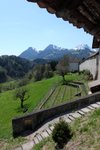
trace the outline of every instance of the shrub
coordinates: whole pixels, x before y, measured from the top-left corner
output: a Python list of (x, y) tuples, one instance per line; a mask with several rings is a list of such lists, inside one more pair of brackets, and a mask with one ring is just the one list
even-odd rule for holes
[(10, 83), (6, 85), (2, 85), (2, 91), (6, 91), (15, 89), (16, 87), (17, 86), (13, 83)]
[(28, 84), (29, 80), (28, 78), (24, 78), (20, 80), (18, 84), (18, 87), (20, 87)]
[(56, 144), (57, 142), (57, 144), (59, 148), (63, 148), (66, 143), (71, 139), (72, 135), (72, 134), (71, 130), (69, 126), (64, 120), (60, 120), (59, 123), (55, 124), (55, 126), (52, 133), (52, 139), (53, 139)]
[(0, 83), (6, 82), (7, 80), (7, 75), (6, 70), (1, 67), (0, 68)]
[(53, 72), (51, 71), (45, 71), (44, 74), (43, 74), (45, 78), (49, 78), (53, 77)]
[(87, 69), (82, 71), (81, 70), (80, 74), (84, 74), (85, 81), (86, 80), (93, 80), (93, 76), (89, 70)]

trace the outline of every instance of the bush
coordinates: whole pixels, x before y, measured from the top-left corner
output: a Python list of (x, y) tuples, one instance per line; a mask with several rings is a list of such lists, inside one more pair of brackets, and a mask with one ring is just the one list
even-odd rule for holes
[(49, 78), (53, 77), (53, 72), (51, 71), (45, 71), (43, 75), (45, 78)]
[(2, 91), (6, 91), (15, 89), (16, 87), (17, 86), (13, 83), (10, 83), (6, 85), (2, 85)]
[(52, 139), (53, 139), (56, 144), (57, 142), (57, 144), (59, 148), (63, 148), (66, 143), (71, 139), (72, 135), (71, 129), (70, 129), (68, 124), (63, 120), (60, 120), (59, 123), (55, 124), (55, 126), (52, 133)]
[(80, 74), (84, 74), (85, 81), (86, 80), (93, 80), (93, 76), (89, 70), (87, 69), (82, 71), (81, 70)]
[(35, 81), (39, 81), (42, 80), (43, 76), (43, 74), (42, 73), (38, 71), (34, 71), (34, 79)]
[(7, 80), (7, 75), (6, 70), (0, 67), (0, 83), (6, 82)]
[(18, 87), (20, 87), (28, 84), (29, 80), (28, 78), (23, 78), (25, 79), (21, 79), (18, 84)]

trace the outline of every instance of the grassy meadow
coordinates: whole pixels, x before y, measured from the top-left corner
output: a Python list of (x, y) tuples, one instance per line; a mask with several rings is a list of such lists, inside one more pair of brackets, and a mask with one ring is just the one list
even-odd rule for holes
[[(7, 139), (12, 136), (12, 131), (11, 127), (12, 128), (11, 124), (12, 118), (16, 117), (17, 116), (23, 115), (23, 112), (20, 111), (20, 101), (18, 100), (14, 100), (14, 94), (15, 90), (11, 90), (4, 92), (0, 93), (0, 138), (6, 139), (7, 137)], [(44, 80), (37, 82), (33, 82), (26, 85), (25, 88), (28, 89), (30, 97), (29, 98), (29, 99), (24, 102), (24, 105), (27, 105), (28, 109), (28, 112), (30, 112), (34, 110), (34, 109), (43, 98), (48, 91), (58, 79), (58, 77), (57, 76), (57, 80), (55, 76), (55, 78), (47, 79), (49, 80)]]

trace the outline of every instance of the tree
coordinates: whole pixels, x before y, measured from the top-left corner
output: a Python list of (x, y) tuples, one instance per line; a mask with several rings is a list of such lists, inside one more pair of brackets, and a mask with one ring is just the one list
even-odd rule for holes
[(18, 85), (18, 87), (24, 86), (24, 85), (28, 84), (29, 80), (28, 78), (22, 78), (24, 79), (20, 79)]
[(5, 69), (1, 67), (0, 68), (0, 83), (6, 82), (7, 78), (7, 74)]
[(65, 83), (65, 75), (68, 73), (69, 69), (69, 57), (68, 56), (64, 56), (58, 63), (56, 67), (58, 74), (62, 76), (63, 80), (63, 83)]
[(5, 56), (1, 56), (0, 59), (0, 66), (6, 70), (7, 77), (8, 76), (12, 78), (20, 78), (24, 76), (25, 76), (26, 72), (27, 74), (28, 72), (32, 67), (32, 62), (29, 61), (23, 58), (18, 57), (14, 56), (10, 56), (4, 55)]
[(19, 88), (21, 89), (17, 89), (15, 92), (15, 98), (20, 100), (21, 104), (21, 106), (20, 104), (21, 108), (24, 108), (24, 104), (23, 106), (24, 101), (28, 99), (29, 98), (28, 91), (28, 90), (24, 88)]
[(52, 60), (53, 61), (49, 62), (51, 66), (51, 68), (54, 72), (56, 70), (56, 66), (58, 63), (58, 61)]
[(45, 64), (45, 69), (43, 75), (45, 78), (49, 78), (53, 76), (53, 72), (51, 68), (50, 64)]
[(33, 73), (35, 81), (39, 81), (43, 78), (44, 66), (45, 65), (36, 64), (38, 65), (35, 65)]

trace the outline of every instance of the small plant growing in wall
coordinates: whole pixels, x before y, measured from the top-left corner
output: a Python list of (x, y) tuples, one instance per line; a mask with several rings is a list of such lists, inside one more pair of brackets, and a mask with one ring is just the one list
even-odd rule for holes
[(71, 139), (72, 135), (73, 135), (69, 126), (64, 120), (60, 120), (59, 123), (56, 123), (52, 133), (52, 138), (57, 145), (55, 145), (59, 148), (63, 148), (66, 143)]

